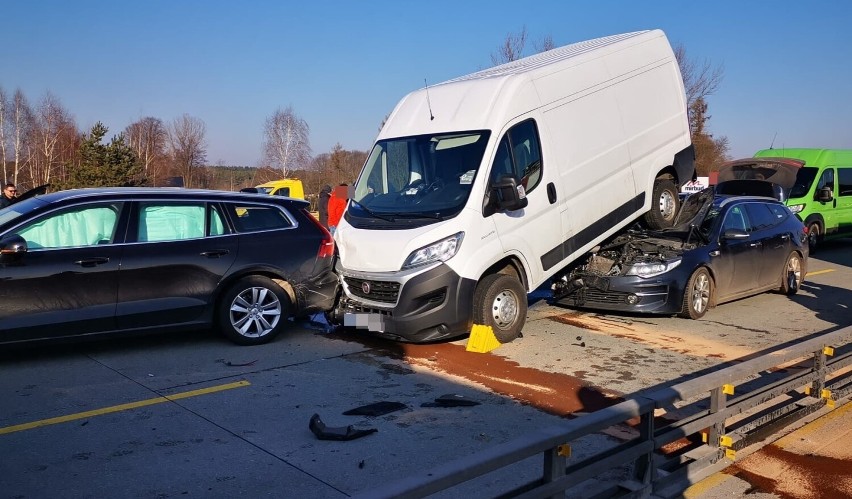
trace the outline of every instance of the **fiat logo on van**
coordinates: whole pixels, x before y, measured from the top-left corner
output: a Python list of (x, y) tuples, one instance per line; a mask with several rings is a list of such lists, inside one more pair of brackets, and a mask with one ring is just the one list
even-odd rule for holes
[(363, 282), (361, 287), (364, 294), (370, 294), (371, 290), (371, 288), (370, 283), (365, 281), (366, 282)]

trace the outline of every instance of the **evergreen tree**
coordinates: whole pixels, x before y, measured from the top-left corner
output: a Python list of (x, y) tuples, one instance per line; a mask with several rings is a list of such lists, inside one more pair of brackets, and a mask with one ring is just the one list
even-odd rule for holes
[(142, 176), (142, 165), (133, 149), (126, 144), (123, 134), (113, 137), (109, 144), (103, 144), (103, 140), (109, 129), (98, 121), (92, 128), (90, 133), (85, 136), (79, 150), (79, 164), (70, 169), (69, 179), (61, 188), (72, 188), (140, 185), (145, 182)]

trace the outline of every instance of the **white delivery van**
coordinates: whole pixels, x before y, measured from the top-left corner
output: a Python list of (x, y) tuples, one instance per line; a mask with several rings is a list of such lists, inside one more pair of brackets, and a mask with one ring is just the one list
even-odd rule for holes
[(332, 321), (364, 329), (401, 341), (422, 342), (465, 335), (473, 324), (490, 325), (501, 343), (517, 338), (526, 319), (528, 293), (554, 277), (560, 277), (574, 260), (642, 215), (651, 226), (664, 227), (674, 218), (680, 186), (695, 176), (683, 84), (676, 59), (663, 31), (655, 30), (616, 35), (569, 45), (418, 90), (406, 95), (388, 117), (350, 194), (350, 201), (335, 236), (339, 252), (338, 269), (343, 291), (336, 308), (329, 315)]

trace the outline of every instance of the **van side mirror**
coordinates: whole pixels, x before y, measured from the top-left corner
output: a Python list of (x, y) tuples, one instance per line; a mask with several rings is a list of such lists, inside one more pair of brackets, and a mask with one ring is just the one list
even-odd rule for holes
[(817, 193), (817, 201), (822, 202), (829, 202), (833, 200), (832, 189), (829, 187), (824, 187), (819, 189)]
[(492, 189), (496, 198), (496, 206), (498, 210), (512, 211), (524, 208), (528, 205), (528, 201), (526, 197), (524, 187), (520, 185), (515, 177), (510, 175), (505, 175), (492, 185)]

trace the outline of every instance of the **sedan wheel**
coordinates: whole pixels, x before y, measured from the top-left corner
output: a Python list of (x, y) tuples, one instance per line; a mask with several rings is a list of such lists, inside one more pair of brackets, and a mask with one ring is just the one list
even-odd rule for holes
[(802, 270), (802, 260), (797, 252), (792, 252), (788, 257), (782, 276), (782, 283), (780, 289), (781, 292), (788, 295), (796, 294), (801, 285), (803, 277)]
[(696, 270), (691, 276), (688, 282), (684, 293), (682, 309), (679, 315), (685, 318), (698, 319), (704, 316), (711, 302), (713, 289), (712, 279), (707, 269), (702, 267)]
[(290, 314), (290, 299), (284, 290), (272, 280), (261, 276), (251, 276), (242, 279), (232, 286), (222, 297), (218, 312), (219, 328), (224, 335), (236, 343), (244, 345), (252, 345), (265, 343), (271, 340), (279, 333)]

